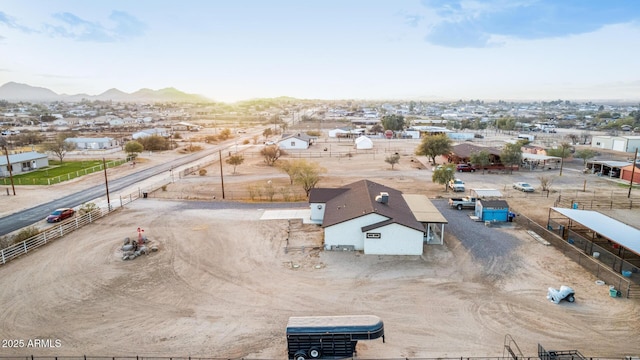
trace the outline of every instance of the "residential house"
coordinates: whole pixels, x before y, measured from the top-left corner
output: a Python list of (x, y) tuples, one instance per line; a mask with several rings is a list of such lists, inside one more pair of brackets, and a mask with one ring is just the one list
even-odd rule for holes
[(334, 189), (320, 188), (311, 190), (309, 200), (311, 211), (311, 220), (321, 223), (324, 230), (325, 250), (355, 250), (362, 251), (366, 254), (391, 255), (422, 255), (426, 234), (425, 224), (417, 220), (415, 215), (400, 191), (368, 180), (362, 180)]
[[(49, 166), (48, 159), (48, 155), (33, 151), (29, 152), (8, 155), (11, 168), (11, 173), (14, 175), (25, 173)], [(0, 177), (9, 177), (10, 174), (6, 156), (0, 156)]]
[(78, 150), (101, 150), (114, 148), (119, 146), (118, 141), (108, 137), (104, 137), (102, 138), (68, 138), (64, 140), (67, 142), (75, 143)]
[(301, 133), (290, 135), (292, 134), (283, 134), (282, 138), (278, 141), (278, 145), (280, 149), (284, 149), (288, 150), (295, 149), (300, 150), (307, 149), (313, 142), (313, 138), (305, 134)]

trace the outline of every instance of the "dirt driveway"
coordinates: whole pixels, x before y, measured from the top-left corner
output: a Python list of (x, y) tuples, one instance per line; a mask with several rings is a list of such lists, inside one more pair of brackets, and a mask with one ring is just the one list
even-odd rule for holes
[[(538, 342), (548, 349), (577, 349), (589, 357), (619, 357), (640, 354), (640, 343), (631, 339), (640, 337), (640, 312), (637, 301), (609, 297), (608, 287), (595, 285), (596, 279), (553, 248), (543, 246), (519, 228), (495, 229), (512, 237), (508, 250), (480, 259), (473, 257), (468, 245), (448, 234), (444, 246), (426, 245), (423, 256), (366, 256), (356, 252), (321, 252), (322, 236), (319, 227), (294, 220), (259, 220), (265, 210), (258, 205), (252, 209), (210, 209), (206, 203), (152, 198), (139, 200), (93, 224), (0, 268), (1, 339), (59, 339), (59, 348), (1, 348), (0, 355), (189, 356), (229, 358), (280, 359), (286, 352), (285, 327), (289, 316), (356, 314), (376, 314), (385, 321), (386, 341), (359, 342), (358, 358), (390, 358), (503, 356), (505, 334), (511, 334), (526, 356), (536, 356)], [(393, 171), (380, 155), (375, 159), (326, 159), (327, 177), (319, 186), (337, 185), (365, 177), (407, 192), (426, 193), (433, 199), (445, 194), (439, 185), (430, 184), (430, 170), (416, 168), (407, 155)], [(134, 237), (139, 226), (160, 250), (132, 261), (122, 261), (120, 249), (124, 237)], [(546, 299), (547, 288), (570, 284), (577, 292), (576, 303), (553, 304)], [(463, 174), (467, 181), (487, 186), (506, 185), (522, 174), (499, 177), (495, 175)], [(547, 199), (513, 195), (509, 202), (524, 209), (533, 204), (548, 212)], [(257, 157), (238, 168), (238, 178), (262, 171)], [(216, 178), (204, 176), (201, 184), (187, 186), (213, 186)], [(285, 252), (288, 233), (290, 250)], [(470, 221), (468, 226), (484, 226)]]

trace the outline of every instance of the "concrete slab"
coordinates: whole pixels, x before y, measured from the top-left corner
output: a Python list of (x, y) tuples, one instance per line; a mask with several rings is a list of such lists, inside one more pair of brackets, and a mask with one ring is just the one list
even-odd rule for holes
[(320, 223), (310, 220), (311, 211), (310, 209), (276, 209), (272, 210), (265, 210), (260, 219), (261, 220), (291, 219), (302, 219), (303, 223), (310, 224), (316, 224)]

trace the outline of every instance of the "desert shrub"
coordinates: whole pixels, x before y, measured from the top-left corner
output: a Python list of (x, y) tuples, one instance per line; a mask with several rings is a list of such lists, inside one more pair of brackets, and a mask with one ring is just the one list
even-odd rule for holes
[(200, 169), (198, 172), (200, 176), (205, 176), (207, 172), (206, 169)]
[(98, 209), (98, 207), (95, 203), (89, 202), (84, 204), (78, 209), (78, 211), (79, 215), (83, 215), (89, 213), (90, 213)]
[(16, 235), (7, 235), (0, 238), (0, 248), (3, 249), (15, 244), (23, 241), (32, 237), (36, 235), (40, 232), (35, 226), (31, 226), (20, 230)]

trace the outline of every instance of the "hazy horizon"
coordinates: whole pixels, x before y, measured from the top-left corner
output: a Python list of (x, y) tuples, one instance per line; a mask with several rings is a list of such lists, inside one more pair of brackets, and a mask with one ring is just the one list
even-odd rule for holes
[(114, 87), (129, 94), (145, 87), (156, 90), (171, 87), (187, 93), (202, 95), (215, 101), (231, 102), (250, 99), (288, 96), (300, 99), (339, 100), (343, 99), (440, 101), (478, 99), (488, 101), (529, 101), (568, 100), (636, 102), (640, 100), (640, 72), (636, 66), (640, 45), (640, 2), (629, 1), (603, 2), (599, 1), (501, 0), (347, 1), (246, 1), (206, 2), (106, 1), (80, 2), (65, 0), (55, 2), (5, 0), (0, 11), (0, 50), (5, 55), (0, 60), (0, 84), (14, 82), (48, 88), (59, 94), (100, 94)]

